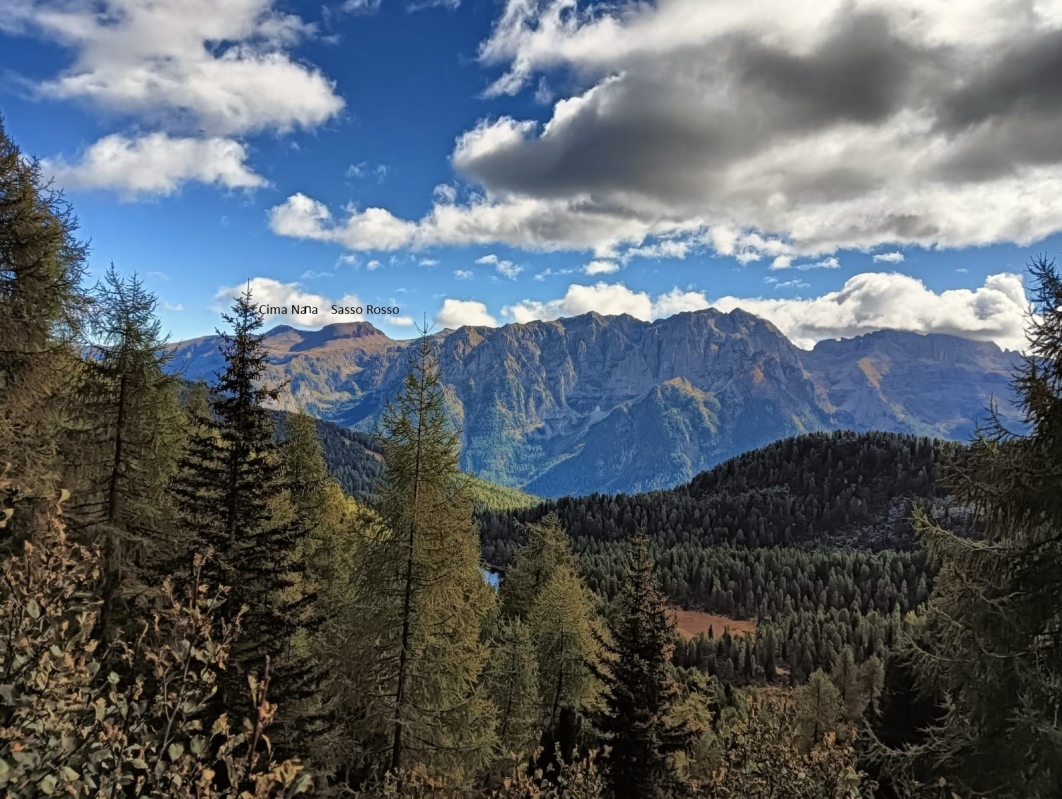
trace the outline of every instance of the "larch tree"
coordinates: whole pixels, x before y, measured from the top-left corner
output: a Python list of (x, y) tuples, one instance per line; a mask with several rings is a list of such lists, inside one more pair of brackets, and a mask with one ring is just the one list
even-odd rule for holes
[(497, 737), (501, 758), (514, 754), (519, 757), (528, 755), (538, 741), (540, 732), (540, 708), (538, 666), (533, 638), (529, 626), (518, 618), (501, 618), (491, 642), (491, 653), (484, 679), (490, 697), (497, 709)]
[(1053, 262), (1040, 255), (1032, 261), (1034, 315), (1029, 318), (1029, 348), (1014, 384), (1029, 428), (1027, 434), (1012, 434), (995, 421), (977, 436), (967, 455), (954, 462), (949, 487), (959, 504), (973, 508), (980, 535), (972, 539), (951, 533), (924, 511), (915, 518), (924, 546), (942, 565), (922, 621), (915, 628), (909, 648), (922, 694), (943, 697), (944, 718), (929, 729), (926, 742), (905, 752), (915, 762), (910, 772), (924, 771), (925, 762), (932, 764), (932, 773), (964, 794), (1004, 797), (1045, 797), (1062, 795), (1062, 490), (1062, 294), (1062, 280)]
[[(7, 135), (0, 120), (0, 450), (9, 473), (19, 478), (9, 484), (2, 498), (7, 513), (18, 502), (30, 497), (53, 494), (62, 476), (57, 449), (64, 432), (64, 415), (70, 396), (68, 374), (78, 362), (71, 346), (78, 335), (85, 302), (80, 287), (85, 267), (86, 246), (75, 237), (77, 221), (61, 194), (44, 179), (38, 161), (27, 158)], [(17, 534), (19, 516), (8, 528), (8, 535)]]
[(526, 619), (538, 657), (539, 688), (541, 722), (546, 733), (551, 733), (565, 710), (580, 712), (595, 698), (598, 687), (593, 672), (600, 650), (598, 639), (600, 633), (595, 615), (595, 601), (576, 573), (565, 566), (556, 570), (535, 597)]
[(638, 534), (631, 540), (626, 578), (621, 589), (599, 673), (603, 687), (603, 709), (595, 715), (595, 724), (609, 750), (605, 769), (614, 799), (635, 799), (672, 796), (679, 783), (674, 754), (688, 750), (692, 744), (692, 734), (686, 726), (674, 718), (674, 711), (682, 699), (680, 689), (672, 674), (670, 662), (676, 635), (675, 620), (661, 588), (647, 538)]
[(573, 573), (577, 573), (577, 559), (572, 551), (568, 536), (555, 513), (550, 513), (537, 522), (526, 525), (526, 542), (516, 553), (513, 567), (506, 576), (499, 593), (502, 614), (509, 616), (522, 617), (527, 615), (539, 594), (556, 571), (566, 569)]
[(402, 392), (386, 407), (382, 422), (387, 473), (372, 514), (361, 515), (363, 528), (352, 600), (344, 612), (345, 637), (358, 652), (346, 651), (348, 684), (357, 685), (349, 715), (359, 719), (357, 733), (366, 740), (362, 755), (370, 770), (383, 768), (398, 772), (417, 764), (460, 781), (487, 764), (493, 752), (495, 711), (480, 680), (490, 654), (482, 636), (485, 619), (495, 605), (494, 594), (481, 573), (478, 532), (473, 521), (468, 479), (459, 473), (459, 435), (445, 415), (438, 363), (432, 341), (426, 334), (412, 350)]
[(820, 668), (812, 673), (808, 682), (793, 690), (796, 734), (795, 740), (802, 752), (809, 752), (822, 741), (827, 734), (836, 732), (839, 727), (844, 709), (841, 694), (837, 687)]
[(175, 468), (180, 442), (180, 427), (177, 380), (165, 372), (166, 353), (156, 312), (156, 299), (135, 275), (123, 278), (112, 265), (91, 293), (94, 308), (86, 326), (91, 338), (80, 374), (78, 393), (80, 423), (73, 428), (69, 455), (76, 491), (71, 507), (71, 529), (102, 548), (103, 592), (99, 621), (105, 639), (115, 632), (123, 580), (158, 546), (170, 521), (166, 510), (167, 482)]

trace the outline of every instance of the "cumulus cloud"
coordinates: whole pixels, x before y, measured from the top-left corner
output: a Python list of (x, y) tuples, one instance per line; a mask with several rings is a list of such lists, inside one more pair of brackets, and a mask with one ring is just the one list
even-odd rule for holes
[(905, 261), (905, 257), (903, 253), (898, 251), (875, 254), (873, 257), (873, 262), (878, 263), (901, 263)]
[(470, 270), (455, 270), (454, 275), (458, 280), (464, 279), (468, 279), (472, 278), (474, 273)]
[(142, 195), (170, 195), (183, 184), (191, 181), (217, 185), (227, 188), (252, 189), (267, 185), (267, 181), (246, 167), (247, 149), (237, 141), (221, 138), (173, 138), (161, 132), (132, 139), (117, 134), (104, 137), (89, 147), (76, 164), (68, 164), (62, 158), (43, 162), (42, 167), (53, 174), (58, 184), (68, 189), (110, 189), (131, 198)]
[(646, 292), (636, 292), (619, 283), (598, 282), (592, 286), (571, 284), (563, 298), (545, 301), (527, 299), (502, 308), (502, 314), (516, 323), (525, 323), (535, 320), (547, 320), (575, 316), (593, 311), (606, 315), (628, 314), (638, 319), (649, 320), (668, 316), (685, 311), (692, 311), (709, 307), (709, 302), (703, 293), (675, 288), (669, 292), (652, 297)]
[[(439, 203), (420, 220), (362, 220), (359, 214), (328, 228), (328, 235), (350, 247), (394, 246), (387, 231), (402, 230), (403, 245), (502, 243), (519, 248), (592, 250), (597, 257), (681, 257), (703, 246), (746, 263), (762, 259), (819, 259), (842, 249), (870, 250), (883, 245), (955, 248), (1005, 242), (1027, 245), (1062, 229), (1062, 136), (1062, 94), (1058, 90), (1057, 54), (1062, 46), (1062, 16), (1057, 1), (991, 0), (927, 4), (918, 0), (716, 0), (576, 4), (573, 0), (508, 0), (479, 54), (482, 64), (504, 70), (487, 95), (533, 91), (542, 77), (575, 90), (557, 99), (546, 123), (506, 116), (484, 120), (457, 138), (451, 160), (459, 174), (480, 187), (466, 204)], [(384, 229), (375, 238), (358, 234), (372, 221)]]
[(498, 327), (498, 322), (488, 311), (486, 305), (482, 302), (470, 300), (459, 300), (451, 298), (447, 298), (434, 318), (435, 322), (445, 328), (451, 328), (455, 329), (464, 326), (479, 326)]
[[(298, 282), (286, 283), (271, 278), (255, 277), (238, 286), (220, 288), (213, 299), (218, 310), (227, 309), (235, 298), (249, 288), (255, 304), (275, 309), (286, 309), (286, 311), (264, 309), (266, 323), (284, 323), (304, 327), (317, 327), (334, 323), (361, 320), (364, 316), (351, 314), (333, 315), (330, 308), (333, 303), (347, 307), (360, 307), (361, 303), (357, 296), (348, 293), (336, 302), (317, 293), (307, 292)], [(310, 310), (304, 310), (304, 306), (310, 306)]]
[(594, 260), (583, 267), (584, 274), (589, 275), (611, 274), (619, 271), (619, 265), (612, 261), (602, 260)]
[(850, 278), (841, 290), (810, 299), (778, 299), (722, 297), (711, 304), (724, 311), (740, 308), (771, 321), (799, 347), (810, 348), (821, 339), (851, 337), (882, 329), (895, 329), (923, 333), (945, 333), (982, 341), (992, 341), (1005, 348), (1020, 350), (1026, 346), (1024, 329), (1029, 306), (1020, 274), (1006, 273), (989, 276), (980, 288), (948, 290), (938, 293), (929, 289), (918, 279), (898, 273), (864, 273)]
[[(568, 249), (591, 250), (603, 258), (620, 257), (618, 248), (677, 231), (693, 234), (698, 229), (696, 225), (672, 222), (649, 216), (643, 218), (619, 208), (605, 214), (590, 201), (575, 208), (568, 203), (536, 198), (476, 198), (464, 205), (437, 201), (424, 217), (414, 222), (400, 219), (384, 208), (344, 209), (345, 218), (336, 219), (328, 207), (302, 193), (297, 193), (269, 211), (270, 227), (276, 235), (332, 242), (356, 251), (410, 249), (417, 250), (430, 247), (504, 244), (521, 249), (551, 251)], [(739, 232), (721, 231), (712, 234), (736, 248), (746, 248), (747, 236)], [(695, 245), (687, 242), (686, 250)], [(702, 229), (699, 236), (708, 237)]]
[(243, 0), (221, 3), (210, 0), (156, 0), (148, 4), (137, 0), (71, 0), (61, 3), (38, 0), (21, 0), (0, 25), (14, 32), (34, 34), (72, 49), (75, 59), (62, 73), (37, 85), (41, 97), (82, 100), (141, 119), (203, 130), (209, 135), (232, 135), (268, 129), (312, 128), (337, 115), (344, 105), (332, 82), (317, 69), (290, 58), (289, 49), (315, 31), (297, 16), (278, 11), (273, 0)]

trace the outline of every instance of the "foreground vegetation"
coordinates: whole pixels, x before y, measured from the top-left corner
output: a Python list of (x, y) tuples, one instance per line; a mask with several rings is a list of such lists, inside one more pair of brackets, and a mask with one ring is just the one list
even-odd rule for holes
[[(113, 268), (93, 287), (84, 282), (85, 252), (69, 209), (0, 130), (0, 786), (6, 795), (217, 797), (330, 796), (666, 797), (1056, 796), (1062, 791), (1059, 665), (1062, 439), (1062, 283), (1049, 263), (1036, 262), (1039, 314), (1029, 364), (1019, 381), (1033, 432), (1021, 439), (992, 429), (963, 451), (899, 437), (797, 441), (704, 475), (679, 494), (572, 500), (521, 512), (525, 497), (497, 494), (458, 472), (459, 436), (445, 416), (436, 354), (427, 335), (412, 351), (406, 381), (382, 420), (378, 486), (352, 498), (328, 469), (317, 423), (301, 413), (278, 420), (268, 408), (278, 387), (263, 384), (262, 319), (249, 293), (235, 298), (221, 346), (225, 367), (214, 383), (189, 389), (168, 376), (153, 295)], [(679, 642), (670, 605), (677, 602), (759, 620), (750, 635), (711, 634)], [(483, 557), (509, 567), (497, 593), (482, 577)], [(899, 511), (888, 531), (864, 522), (885, 507)], [(937, 473), (950, 460), (946, 492)]]

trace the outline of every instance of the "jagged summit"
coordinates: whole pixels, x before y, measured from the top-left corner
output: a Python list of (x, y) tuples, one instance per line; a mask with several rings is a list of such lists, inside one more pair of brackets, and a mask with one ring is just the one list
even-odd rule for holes
[[(797, 348), (773, 324), (746, 311), (704, 309), (647, 322), (626, 314), (607, 316), (592, 312), (573, 317), (498, 327), (469, 326), (437, 332), (446, 402), (463, 435), (462, 469), (540, 495), (652, 489), (673, 486), (731, 456), (794, 434), (829, 429), (878, 430), (967, 439), (993, 398), (1000, 400), (1005, 422), (1018, 423), (1008, 381), (1020, 357), (990, 344), (946, 335), (880, 331), (849, 339), (822, 341), (811, 352)], [(311, 331), (281, 325), (268, 331), (267, 342), (273, 361), (269, 380), (288, 383), (280, 407), (301, 407), (322, 418), (364, 431), (375, 428), (385, 403), (398, 391), (407, 366), (404, 355), (413, 340), (392, 340), (369, 322), (346, 322)], [(189, 377), (208, 375), (220, 365), (216, 336), (173, 344), (173, 367)]]

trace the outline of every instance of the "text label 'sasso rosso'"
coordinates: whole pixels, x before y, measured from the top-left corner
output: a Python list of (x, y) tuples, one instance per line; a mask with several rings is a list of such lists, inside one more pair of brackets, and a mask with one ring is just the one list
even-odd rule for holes
[[(383, 315), (392, 316), (401, 313), (398, 306), (378, 306), (374, 305), (356, 306), (349, 306), (333, 305), (329, 308), (332, 315)], [(263, 304), (259, 306), (259, 312), (265, 315), (301, 315), (306, 314), (315, 315), (319, 313), (317, 306), (307, 305), (276, 306)]]

